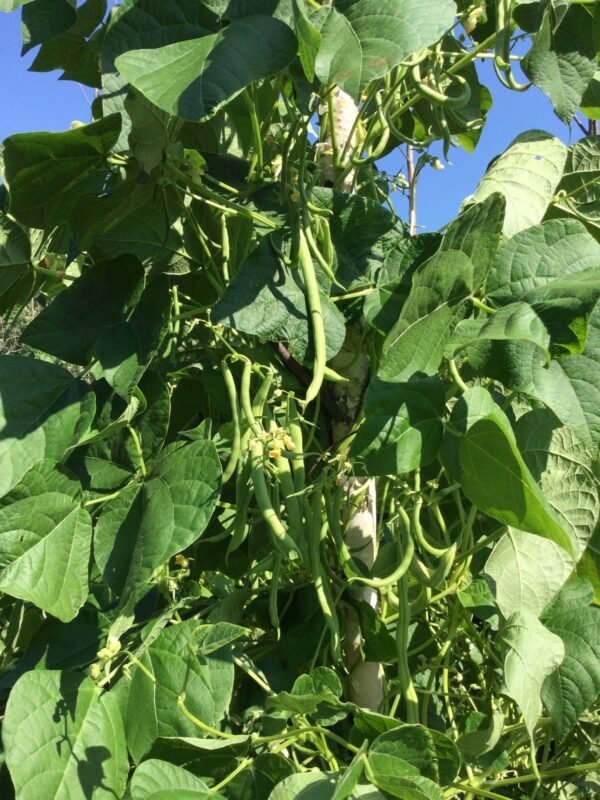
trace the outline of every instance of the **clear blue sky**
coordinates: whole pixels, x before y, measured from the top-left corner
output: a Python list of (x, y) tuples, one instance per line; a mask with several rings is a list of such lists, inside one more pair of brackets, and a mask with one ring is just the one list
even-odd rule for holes
[[(490, 63), (486, 61), (480, 69), (481, 80), (491, 88), (494, 100), (482, 137), (474, 153), (468, 154), (460, 148), (451, 149), (450, 162), (443, 171), (425, 170), (420, 180), (418, 196), (418, 221), (422, 230), (434, 230), (442, 226), (456, 215), (462, 200), (472, 193), (491, 159), (503, 150), (521, 132), (530, 128), (540, 128), (558, 136), (568, 143), (581, 135), (576, 125), (570, 130), (556, 118), (547, 97), (535, 88), (523, 93), (511, 92), (502, 88), (493, 74)], [(0, 109), (0, 141), (13, 133), (38, 130), (66, 130), (73, 120), (89, 121), (90, 115), (89, 105), (93, 97), (93, 90), (70, 82), (57, 80), (59, 73), (34, 73), (26, 71), (35, 56), (35, 50), (20, 58), (20, 13), (0, 14)], [(398, 157), (391, 156), (384, 166), (392, 173), (405, 167)], [(434, 154), (441, 155), (441, 146)]]

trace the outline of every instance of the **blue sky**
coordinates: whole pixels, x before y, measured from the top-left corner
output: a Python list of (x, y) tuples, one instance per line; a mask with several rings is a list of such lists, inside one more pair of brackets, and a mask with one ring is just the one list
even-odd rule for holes
[[(491, 88), (494, 100), (482, 137), (474, 153), (469, 154), (457, 147), (450, 151), (450, 162), (443, 171), (424, 170), (419, 184), (418, 199), (418, 222), (421, 230), (437, 230), (456, 215), (462, 200), (472, 193), (491, 159), (506, 148), (515, 136), (527, 129), (538, 128), (551, 132), (569, 143), (580, 137), (576, 125), (570, 130), (555, 117), (549, 99), (535, 88), (523, 93), (512, 92), (504, 89), (495, 78), (490, 62), (485, 62), (480, 68), (481, 80)], [(59, 73), (34, 73), (26, 71), (35, 56), (35, 50), (20, 58), (20, 13), (0, 14), (0, 141), (13, 133), (38, 130), (58, 131), (67, 129), (73, 120), (89, 121), (93, 90), (70, 82), (57, 80)], [(384, 166), (391, 172), (405, 169), (400, 157), (391, 156)], [(405, 204), (398, 197), (401, 214)], [(442, 156), (440, 147), (435, 154)]]

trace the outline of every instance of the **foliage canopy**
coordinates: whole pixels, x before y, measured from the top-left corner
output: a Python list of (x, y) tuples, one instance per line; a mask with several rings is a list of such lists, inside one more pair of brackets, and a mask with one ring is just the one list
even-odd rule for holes
[[(600, 552), (598, 479), (600, 431), (600, 137), (599, 4), (590, 0), (125, 0), (107, 13), (106, 0), (0, 0), (0, 11), (22, 10), (23, 52), (39, 46), (32, 67), (98, 89), (91, 122), (64, 132), (19, 133), (4, 141), (0, 200), (0, 311), (7, 329), (20, 332), (18, 352), (0, 355), (0, 678), (3, 703), (0, 791), (5, 798), (201, 800), (442, 800), (446, 798), (594, 798), (600, 792)], [(491, 59), (499, 82), (513, 91), (545, 91), (561, 120), (586, 130), (570, 148), (542, 130), (524, 131), (491, 165), (454, 220), (441, 233), (417, 233), (417, 183), (422, 170), (441, 166), (429, 147), (475, 149), (498, 85), (482, 86), (475, 64)], [(366, 664), (383, 692), (377, 707), (361, 701)], [(388, 175), (380, 160), (394, 151), (406, 158), (406, 174)], [(349, 532), (371, 525), (372, 553), (355, 546)], [(410, 220), (402, 221), (390, 199), (395, 191), (409, 198)]]

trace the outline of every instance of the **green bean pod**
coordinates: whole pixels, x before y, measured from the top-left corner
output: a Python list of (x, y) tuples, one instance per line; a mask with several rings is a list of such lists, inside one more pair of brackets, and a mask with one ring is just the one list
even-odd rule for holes
[(396, 645), (398, 661), (398, 683), (405, 702), (407, 722), (412, 723), (419, 723), (419, 706), (417, 694), (413, 683), (408, 661), (408, 640), (411, 611), (408, 596), (408, 578), (406, 574), (398, 581), (398, 618), (396, 630)]
[(338, 662), (342, 660), (340, 630), (337, 612), (328, 581), (324, 579), (321, 561), (320, 547), (321, 539), (326, 533), (328, 525), (327, 521), (321, 522), (321, 500), (322, 494), (320, 490), (316, 488), (310, 507), (306, 501), (306, 511), (309, 545), (309, 559), (318, 601), (325, 619), (326, 625), (330, 633), (330, 639), (331, 649), (334, 660)]
[(438, 564), (434, 570), (430, 572), (415, 555), (410, 566), (410, 572), (420, 584), (430, 588), (437, 588), (445, 580), (449, 573), (455, 560), (457, 545), (455, 542), (448, 548), (440, 559)]
[(314, 359), (312, 380), (307, 389), (305, 399), (306, 405), (314, 400), (320, 391), (324, 378), (324, 368), (326, 364), (326, 339), (319, 288), (311, 255), (304, 231), (301, 227), (299, 233), (299, 251), (298, 256), (305, 286), (307, 305), (311, 320), (313, 335)]
[(280, 626), (278, 608), (278, 591), (279, 579), (281, 574), (282, 558), (280, 553), (275, 553), (274, 562), (271, 579), (269, 586), (269, 617), (272, 625), (276, 632), (276, 640), (279, 641), (280, 637)]
[(426, 83), (422, 79), (419, 64), (415, 64), (411, 69), (411, 76), (417, 92), (422, 96), (438, 106), (455, 109), (464, 107), (469, 101), (471, 97), (471, 90), (468, 81), (461, 76), (453, 76), (454, 81), (460, 85), (461, 91), (459, 95), (455, 96), (445, 94)]
[(269, 528), (274, 544), (284, 557), (289, 557), (292, 552), (298, 552), (298, 546), (290, 536), (274, 508), (271, 499), (265, 475), (264, 450), (262, 441), (257, 440), (251, 445), (252, 479), (256, 500), (262, 516)]
[(246, 458), (240, 468), (242, 462), (238, 462), (238, 470), (236, 480), (236, 510), (231, 530), (232, 532), (232, 538), (227, 550), (227, 557), (242, 545), (246, 537), (246, 523), (249, 505), (252, 496), (251, 483), (252, 466), (249, 458)]
[(305, 472), (302, 428), (294, 395), (290, 393), (287, 400), (287, 426), (294, 448), (294, 453), (296, 457), (292, 460), (292, 470), (295, 488), (297, 493), (303, 493), (305, 486)]
[(227, 363), (223, 361), (221, 366), (231, 410), (233, 426), (233, 438), (230, 457), (223, 472), (223, 483), (226, 483), (235, 472), (241, 451), (241, 440), (240, 417), (237, 391), (232, 373)]

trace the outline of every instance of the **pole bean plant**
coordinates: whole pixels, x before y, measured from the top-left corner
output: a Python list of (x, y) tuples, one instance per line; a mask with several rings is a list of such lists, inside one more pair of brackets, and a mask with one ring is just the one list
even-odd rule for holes
[[(594, 130), (600, 111), (600, 3), (578, 0), (125, 0), (109, 10), (104, 0), (0, 0), (1, 11), (22, 13), (23, 52), (37, 47), (31, 70), (54, 71), (95, 91), (90, 121), (74, 121), (69, 131), (14, 134), (3, 142), (0, 199), (0, 309), (11, 352), (0, 355), (0, 690), (2, 733), (0, 793), (5, 800), (363, 800), (588, 799), (600, 797), (600, 545), (598, 480), (600, 429), (600, 138)], [(497, 156), (444, 231), (420, 233), (418, 181), (424, 171), (442, 168), (454, 149), (475, 150), (495, 94), (507, 91), (546, 94), (572, 145), (540, 130), (525, 130)]]

